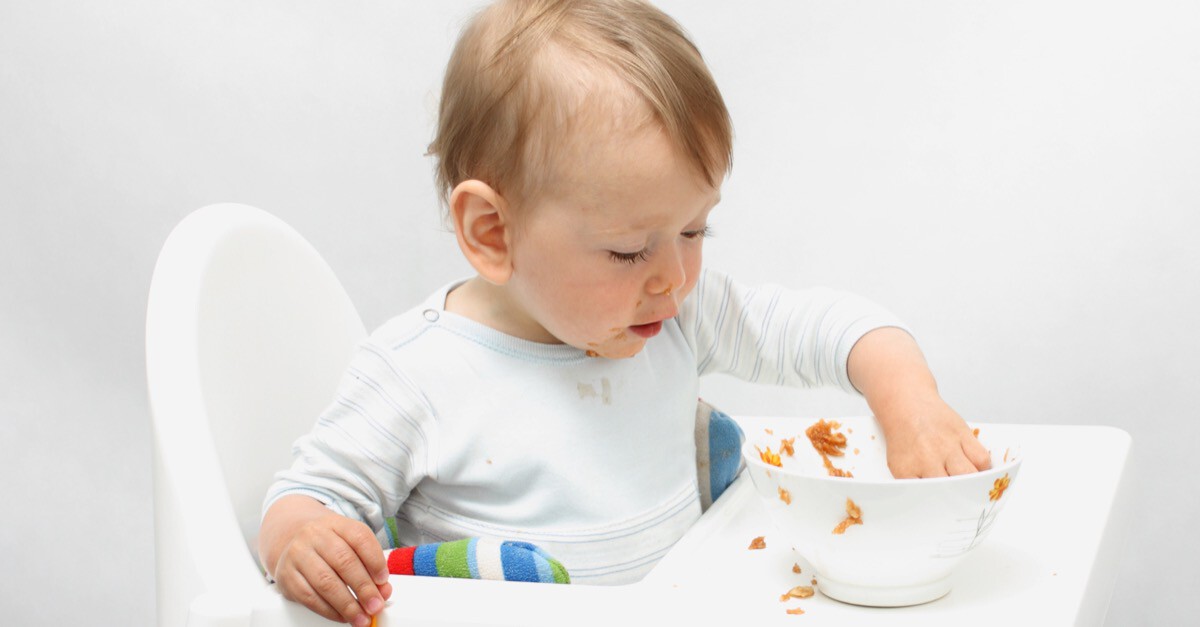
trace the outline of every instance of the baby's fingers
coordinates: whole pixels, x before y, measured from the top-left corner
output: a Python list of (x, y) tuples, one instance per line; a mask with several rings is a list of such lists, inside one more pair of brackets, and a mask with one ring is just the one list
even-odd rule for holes
[(378, 540), (366, 525), (359, 523), (351, 523), (336, 530), (345, 542), (353, 549), (362, 565), (366, 570), (373, 582), (382, 588), (383, 585), (388, 583), (389, 575), (387, 564), (381, 547)]
[(946, 461), (945, 469), (948, 475), (961, 475), (974, 473), (978, 470), (974, 464), (965, 457), (965, 455), (959, 454), (952, 457)]
[[(324, 568), (317, 567), (313, 574), (320, 577), (317, 590), (326, 601), (340, 612), (345, 621), (360, 627), (365, 627), (369, 622), (369, 616), (382, 610), (384, 603), (377, 586), (367, 572), (356, 551), (339, 535), (325, 538), (329, 540), (314, 547), (323, 562)], [(354, 597), (349, 591), (354, 590)], [(315, 580), (309, 576), (309, 581)]]
[(340, 613), (336, 610), (314, 589), (300, 572), (293, 570), (285, 574), (281, 573), (276, 583), (285, 598), (300, 603), (314, 612), (332, 621), (340, 621), (344, 620)]
[(977, 438), (972, 436), (963, 438), (962, 450), (968, 461), (974, 466), (974, 470), (970, 471), (980, 470), (988, 470), (991, 466), (991, 457), (990, 453)]
[(383, 552), (377, 539), (367, 526), (360, 523), (352, 522), (335, 530), (352, 553), (338, 555), (339, 563), (331, 562), (354, 592), (362, 608), (370, 615), (376, 615), (383, 609), (385, 602), (391, 591), (388, 581), (389, 574)]
[(334, 612), (333, 620), (339, 620), (358, 627), (366, 627), (369, 623), (369, 617), (351, 593), (346, 583), (330, 565), (320, 560), (314, 560), (311, 570), (302, 572), (315, 591)]

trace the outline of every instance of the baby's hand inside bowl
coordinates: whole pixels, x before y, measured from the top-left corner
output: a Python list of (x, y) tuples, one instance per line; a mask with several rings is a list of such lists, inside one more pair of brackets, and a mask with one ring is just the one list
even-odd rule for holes
[(940, 407), (933, 407), (914, 416), (897, 420), (880, 417), (879, 421), (886, 434), (888, 466), (895, 478), (928, 478), (967, 474), (991, 468), (991, 461), (989, 452), (978, 439), (977, 435), (956, 412), (944, 403), (939, 402)]

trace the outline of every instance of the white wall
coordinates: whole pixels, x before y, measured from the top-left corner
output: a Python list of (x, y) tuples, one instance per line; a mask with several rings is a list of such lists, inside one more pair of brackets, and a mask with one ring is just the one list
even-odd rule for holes
[[(736, 161), (708, 248), (709, 260), (751, 282), (834, 285), (855, 290), (887, 304), (915, 328), (950, 402), (973, 421), (1117, 425), (1134, 434), (1141, 511), (1107, 624), (1181, 624), (1200, 613), (1189, 571), (1197, 560), (1198, 504), (1190, 480), (1200, 467), (1189, 446), (1200, 438), (1193, 398), (1200, 371), (1200, 253), (1200, 10), (1190, 2), (985, 1), (744, 3), (672, 0), (661, 4), (694, 33), (736, 118)], [(461, 20), (474, 3), (160, 1), (104, 3), (11, 0), (0, 4), (0, 470), (6, 485), (0, 504), (0, 623), (153, 624), (153, 571), (149, 444), (141, 339), (146, 291), (158, 246), (187, 211), (211, 202), (236, 201), (262, 206), (298, 228), (325, 254), (372, 327), (466, 269), (438, 221), (425, 145), (429, 140), (440, 70)], [(833, 394), (766, 390), (717, 379), (706, 383), (706, 394), (734, 413), (817, 414), (863, 411), (860, 402)]]

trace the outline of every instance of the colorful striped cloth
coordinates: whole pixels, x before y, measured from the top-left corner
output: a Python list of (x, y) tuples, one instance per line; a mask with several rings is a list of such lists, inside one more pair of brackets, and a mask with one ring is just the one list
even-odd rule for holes
[(387, 552), (388, 569), (390, 574), (552, 583), (570, 583), (569, 575), (563, 565), (539, 547), (525, 542), (496, 540), (484, 538), (470, 538), (453, 541), (398, 548)]

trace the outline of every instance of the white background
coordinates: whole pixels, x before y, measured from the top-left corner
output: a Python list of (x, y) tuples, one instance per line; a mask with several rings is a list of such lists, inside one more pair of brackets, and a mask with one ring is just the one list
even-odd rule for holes
[[(949, 401), (972, 421), (1116, 425), (1134, 435), (1139, 509), (1107, 624), (1183, 624), (1200, 614), (1194, 567), (1200, 559), (1196, 395), (1200, 347), (1200, 6), (1190, 2), (942, 1), (703, 2), (674, 0), (661, 4), (693, 34), (725, 94), (736, 128), (736, 162), (707, 247), (708, 261), (751, 283), (824, 284), (857, 291), (889, 306), (915, 329)], [(158, 248), (174, 224), (196, 207), (223, 200), (255, 204), (292, 224), (326, 256), (372, 328), (467, 269), (439, 220), (425, 147), (431, 136), (441, 70), (470, 2), (132, 1), (116, 3), (4, 0), (0, 4), (0, 299), (0, 623), (150, 626), (153, 622), (153, 566), (149, 429), (141, 348), (146, 292)], [(719, 380), (706, 382), (706, 394), (730, 412), (820, 415), (863, 411), (862, 403), (828, 392), (776, 391)]]

